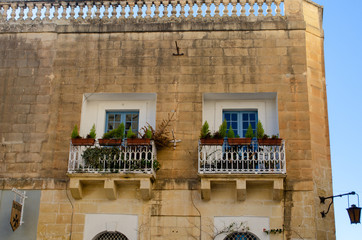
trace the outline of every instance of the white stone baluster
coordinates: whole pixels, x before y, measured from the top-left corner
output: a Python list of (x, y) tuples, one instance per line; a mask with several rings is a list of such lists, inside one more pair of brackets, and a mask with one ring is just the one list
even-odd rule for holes
[(117, 11), (118, 3), (116, 2), (111, 2), (112, 10), (110, 19), (111, 18), (113, 20), (115, 20), (117, 17)]
[(19, 19), (20, 21), (24, 21), (25, 13), (25, 11), (26, 7), (24, 3), (21, 3), (18, 5), (19, 9)]
[(80, 2), (76, 5), (79, 6), (79, 11), (78, 15), (79, 15), (78, 19), (81, 20), (83, 20), (84, 12), (85, 4), (84, 2)]
[(160, 9), (160, 1), (154, 1), (155, 8), (154, 15), (155, 18), (159, 18), (160, 11), (159, 7)]
[(152, 10), (151, 12), (152, 1), (150, 0), (146, 0), (145, 4), (146, 4), (147, 7), (146, 12), (146, 18), (151, 18)]
[(250, 15), (248, 16), (255, 16), (255, 9), (254, 8), (255, 0), (249, 0), (250, 9), (249, 10)]
[(202, 16), (202, 5), (203, 1), (201, 0), (197, 0), (196, 2), (198, 9), (197, 8), (197, 13), (196, 17), (199, 18), (203, 17)]
[(184, 18), (185, 16), (186, 18), (185, 13), (186, 15), (185, 8), (186, 4), (186, 0), (180, 0), (180, 4), (181, 8), (180, 13), (180, 17)]
[(223, 17), (229, 16), (228, 15), (228, 8), (229, 0), (223, 0), (222, 2), (224, 6), (223, 13)]
[(10, 19), (13, 21), (15, 21), (16, 14), (16, 10), (18, 6), (16, 3), (12, 3), (14, 4), (11, 4), (11, 10)]
[(206, 10), (205, 18), (206, 17), (211, 17), (211, 9), (210, 8), (211, 4), (211, 0), (205, 0)]
[(281, 16), (281, 10), (280, 5), (282, 1), (283, 0), (275, 0), (276, 10), (276, 16)]
[(50, 13), (51, 3), (44, 3), (45, 10), (44, 19), (46, 20), (50, 20)]
[(220, 0), (214, 0), (215, 8), (215, 17), (220, 17), (220, 9), (221, 3), (220, 5)]
[(36, 11), (35, 18), (36, 20), (40, 20), (41, 15), (42, 3), (38, 3), (34, 5), (36, 6)]
[(193, 18), (194, 16), (194, 9), (193, 11), (194, 4), (194, 0), (189, 0), (188, 3), (190, 8), (189, 9), (189, 16), (187, 17)]
[(96, 20), (100, 19), (100, 14), (101, 14), (100, 10), (102, 2), (94, 2), (95, 8), (96, 6), (95, 13), (95, 19), (98, 19)]
[(68, 5), (70, 9), (69, 15), (69, 19), (75, 19), (75, 9), (76, 3), (74, 2), (70, 2)]
[(241, 15), (239, 16), (246, 16), (246, 7), (245, 9), (246, 4), (246, 0), (240, 0), (241, 10)]
[(237, 0), (231, 0), (232, 7), (232, 11), (231, 16), (235, 16), (233, 17), (237, 16), (237, 9), (236, 8)]
[(125, 9), (127, 5), (127, 2), (125, 1), (120, 1), (121, 9), (120, 13), (120, 17), (118, 18), (123, 19), (125, 19), (126, 11)]
[(265, 16), (272, 16), (272, 7), (271, 9), (272, 0), (266, 0), (267, 10), (266, 9), (267, 15)]
[(167, 18), (167, 14), (168, 0), (164, 1), (162, 1), (162, 3), (164, 7), (163, 12), (163, 16), (161, 17), (166, 18)]
[[(53, 16), (54, 14), (53, 21), (59, 20), (58, 19), (59, 15), (59, 11), (60, 7), (59, 3), (53, 3), (52, 5), (54, 8), (54, 12)], [(28, 13), (28, 18), (29, 16), (29, 11)], [(29, 5), (28, 7), (30, 8)]]
[(138, 10), (136, 18), (142, 18), (142, 9), (144, 2), (142, 1), (137, 1)]
[(107, 1), (105, 2), (103, 2), (104, 10), (103, 18), (101, 19), (106, 20), (108, 20), (110, 18), (109, 15), (111, 12), (110, 13), (110, 8), (111, 2)]
[(258, 11), (258, 16), (263, 16), (264, 15), (263, 12), (262, 6), (264, 2), (264, 0), (257, 0), (258, 9), (257, 13)]
[(129, 3), (128, 1), (129, 8), (130, 6), (129, 18), (133, 18), (134, 16), (134, 10), (135, 2), (131, 1)]

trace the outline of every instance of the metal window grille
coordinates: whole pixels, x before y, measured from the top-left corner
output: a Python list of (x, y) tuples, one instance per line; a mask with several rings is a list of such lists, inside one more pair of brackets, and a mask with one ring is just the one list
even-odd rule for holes
[(93, 240), (128, 240), (128, 238), (126, 236), (119, 232), (114, 232), (106, 231), (97, 235)]
[(259, 238), (253, 234), (249, 232), (234, 232), (230, 234), (223, 240), (259, 240)]

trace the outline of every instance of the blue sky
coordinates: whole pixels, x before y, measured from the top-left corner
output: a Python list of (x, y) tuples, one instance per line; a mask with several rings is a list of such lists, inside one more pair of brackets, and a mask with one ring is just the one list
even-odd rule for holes
[[(362, 201), (362, 186), (361, 182), (362, 168), (362, 154), (359, 154), (360, 142), (358, 139), (359, 133), (362, 129), (361, 125), (362, 111), (362, 78), (360, 72), (362, 68), (362, 0), (339, 1), (335, 0), (313, 0), (324, 7), (325, 55), (327, 91), (330, 131), (331, 154), (333, 177), (334, 194), (340, 194), (352, 191), (356, 191), (360, 195)], [(362, 239), (362, 224), (350, 225), (346, 209), (348, 204), (347, 196), (340, 198), (335, 198), (334, 204), (336, 225), (336, 231), (337, 239), (343, 240), (348, 239)], [(357, 204), (357, 196), (350, 196), (350, 204), (354, 203)]]

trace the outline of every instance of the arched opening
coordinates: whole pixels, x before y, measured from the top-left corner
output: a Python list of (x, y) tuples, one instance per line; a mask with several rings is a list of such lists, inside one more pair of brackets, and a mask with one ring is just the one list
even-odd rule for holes
[(91, 240), (128, 240), (128, 238), (123, 234), (119, 232), (105, 231), (98, 234)]
[(230, 234), (223, 239), (225, 240), (259, 240), (259, 238), (253, 234), (249, 232), (234, 232)]

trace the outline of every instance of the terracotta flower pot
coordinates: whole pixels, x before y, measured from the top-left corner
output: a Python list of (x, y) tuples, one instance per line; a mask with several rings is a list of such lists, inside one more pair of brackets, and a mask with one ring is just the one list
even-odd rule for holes
[(251, 143), (251, 138), (228, 138), (228, 144), (232, 146), (243, 145), (250, 145)]
[(89, 138), (73, 138), (72, 141), (72, 145), (75, 146), (93, 146), (95, 142), (95, 139)]
[(280, 139), (258, 139), (258, 143), (259, 145), (274, 146), (280, 146), (282, 142), (282, 139), (278, 138)]
[(146, 139), (138, 138), (131, 138), (127, 139), (127, 145), (131, 146), (138, 145), (150, 145), (150, 139), (144, 138)]
[(212, 139), (200, 139), (202, 145), (223, 145), (224, 139), (214, 139), (210, 138)]
[(102, 146), (120, 146), (122, 142), (122, 139), (98, 139), (99, 145)]

